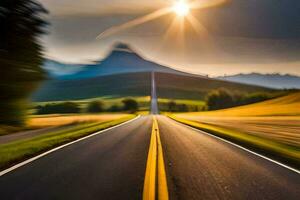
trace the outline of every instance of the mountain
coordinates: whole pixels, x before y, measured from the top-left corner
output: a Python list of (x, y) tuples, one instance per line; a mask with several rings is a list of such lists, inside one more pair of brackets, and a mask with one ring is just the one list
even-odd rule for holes
[(49, 59), (46, 59), (44, 62), (43, 66), (42, 66), (44, 70), (48, 73), (48, 77), (52, 79), (58, 79), (63, 77), (66, 76), (77, 73), (82, 70), (82, 68), (86, 65), (82, 64), (70, 64), (64, 63)]
[(229, 76), (218, 77), (218, 79), (248, 84), (262, 86), (271, 88), (282, 89), (300, 89), (300, 77), (298, 76), (291, 75), (287, 74), (286, 75), (276, 74), (266, 74), (252, 73), (250, 74), (240, 74)]
[(138, 72), (161, 72), (177, 74), (186, 75), (191, 75), (184, 72), (178, 71), (171, 68), (160, 65), (154, 62), (149, 61), (145, 59), (133, 50), (129, 45), (122, 43), (117, 43), (113, 48), (111, 52), (104, 60), (100, 61), (96, 61), (92, 64), (83, 65), (81, 64), (76, 65), (60, 63), (56, 61), (49, 60), (45, 62), (44, 67), (49, 73), (50, 77), (55, 79), (66, 80), (78, 79), (93, 78), (100, 76), (104, 76), (118, 74)]
[(163, 66), (145, 59), (136, 53), (132, 48), (125, 44), (120, 43), (115, 45), (111, 53), (103, 60), (90, 65), (81, 65), (63, 64), (56, 62), (49, 62), (45, 69), (49, 72), (50, 79), (45, 81), (32, 96), (32, 100), (36, 102), (60, 101), (86, 99), (104, 96), (115, 97), (138, 96), (149, 96), (151, 85), (151, 73), (155, 71), (155, 76), (158, 98), (183, 99), (188, 99), (203, 100), (208, 92), (214, 89), (225, 88), (231, 91), (241, 93), (268, 92), (277, 91), (264, 87), (251, 85), (209, 78), (205, 76), (196, 75), (178, 71), (168, 67)]

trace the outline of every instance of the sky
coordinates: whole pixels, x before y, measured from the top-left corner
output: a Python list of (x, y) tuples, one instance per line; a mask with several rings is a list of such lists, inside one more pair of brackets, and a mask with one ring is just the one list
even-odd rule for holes
[[(119, 41), (128, 43), (147, 59), (184, 71), (215, 76), (254, 72), (267, 73), (286, 73), (300, 75), (300, 0), (230, 0), (228, 4), (202, 9), (194, 9), (190, 11), (195, 23), (191, 23), (185, 18), (180, 20), (173, 12), (156, 19), (98, 40), (96, 40), (97, 35), (111, 27), (118, 26), (134, 19), (139, 18), (162, 8), (172, 6), (175, 0), (39, 0), (50, 12), (48, 19), (51, 24), (48, 28), (49, 33), (42, 38), (45, 49), (45, 56), (59, 61), (71, 63), (87, 63), (104, 58), (110, 51), (114, 43)], [(216, 0), (195, 0), (200, 1), (212, 1)]]

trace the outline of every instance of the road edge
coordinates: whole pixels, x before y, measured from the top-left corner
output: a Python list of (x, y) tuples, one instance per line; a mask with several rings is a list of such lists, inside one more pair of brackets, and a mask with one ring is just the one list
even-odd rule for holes
[(89, 138), (100, 134), (104, 132), (108, 131), (134, 121), (140, 118), (142, 116), (140, 115), (139, 115), (134, 118), (116, 125), (105, 129), (91, 134), (73, 141), (59, 146), (45, 152), (28, 159), (24, 161), (14, 165), (4, 170), (0, 171), (0, 177), (19, 168), (28, 164), (45, 156), (61, 149), (65, 147), (69, 146), (73, 144)]
[(194, 130), (203, 134), (205, 134), (209, 136), (213, 137), (222, 141), (226, 143), (230, 144), (247, 152), (252, 154), (269, 161), (278, 165), (289, 170), (294, 172), (298, 174), (300, 174), (300, 170), (299, 170), (287, 165), (275, 160), (270, 158), (266, 156), (253, 151), (247, 148), (235, 143), (223, 138), (207, 132), (196, 128), (186, 124), (178, 121), (168, 116), (167, 117), (177, 123)]

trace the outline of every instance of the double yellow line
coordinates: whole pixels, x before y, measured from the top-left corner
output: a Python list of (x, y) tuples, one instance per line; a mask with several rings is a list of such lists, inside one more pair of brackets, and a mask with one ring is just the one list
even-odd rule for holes
[[(143, 200), (155, 200), (156, 198), (159, 200), (167, 200), (169, 199), (166, 175), (164, 163), (163, 152), (160, 137), (158, 125), (157, 121), (155, 117), (153, 117), (153, 123), (149, 150), (148, 154), (146, 170), (144, 184), (143, 196)], [(157, 186), (157, 191), (156, 189)]]

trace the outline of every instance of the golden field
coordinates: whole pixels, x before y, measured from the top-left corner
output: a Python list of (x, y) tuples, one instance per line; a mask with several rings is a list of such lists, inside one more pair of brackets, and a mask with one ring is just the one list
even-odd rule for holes
[(270, 153), (272, 156), (276, 155), (280, 159), (286, 160), (296, 166), (300, 166), (300, 93), (295, 93), (286, 96), (258, 103), (249, 105), (231, 108), (222, 110), (201, 112), (173, 114), (169, 115), (176, 120), (231, 140), (246, 144)]
[(126, 117), (131, 116), (128, 114), (80, 114), (76, 115), (39, 115), (33, 116), (27, 120), (27, 127), (38, 128), (53, 126), (59, 126), (76, 123), (89, 122), (101, 122), (115, 120)]
[(213, 125), (224, 128), (237, 131), (251, 135), (257, 136), (278, 142), (278, 143), (282, 143), (294, 146), (300, 146), (300, 117), (288, 117), (284, 116), (280, 117), (225, 117), (201, 116), (177, 115), (175, 116), (186, 119), (192, 121)]
[(300, 92), (270, 100), (258, 103), (243, 106), (226, 109), (221, 110), (204, 112), (198, 113), (189, 113), (189, 115), (202, 116), (209, 116), (232, 117), (241, 117), (268, 116), (300, 116)]

